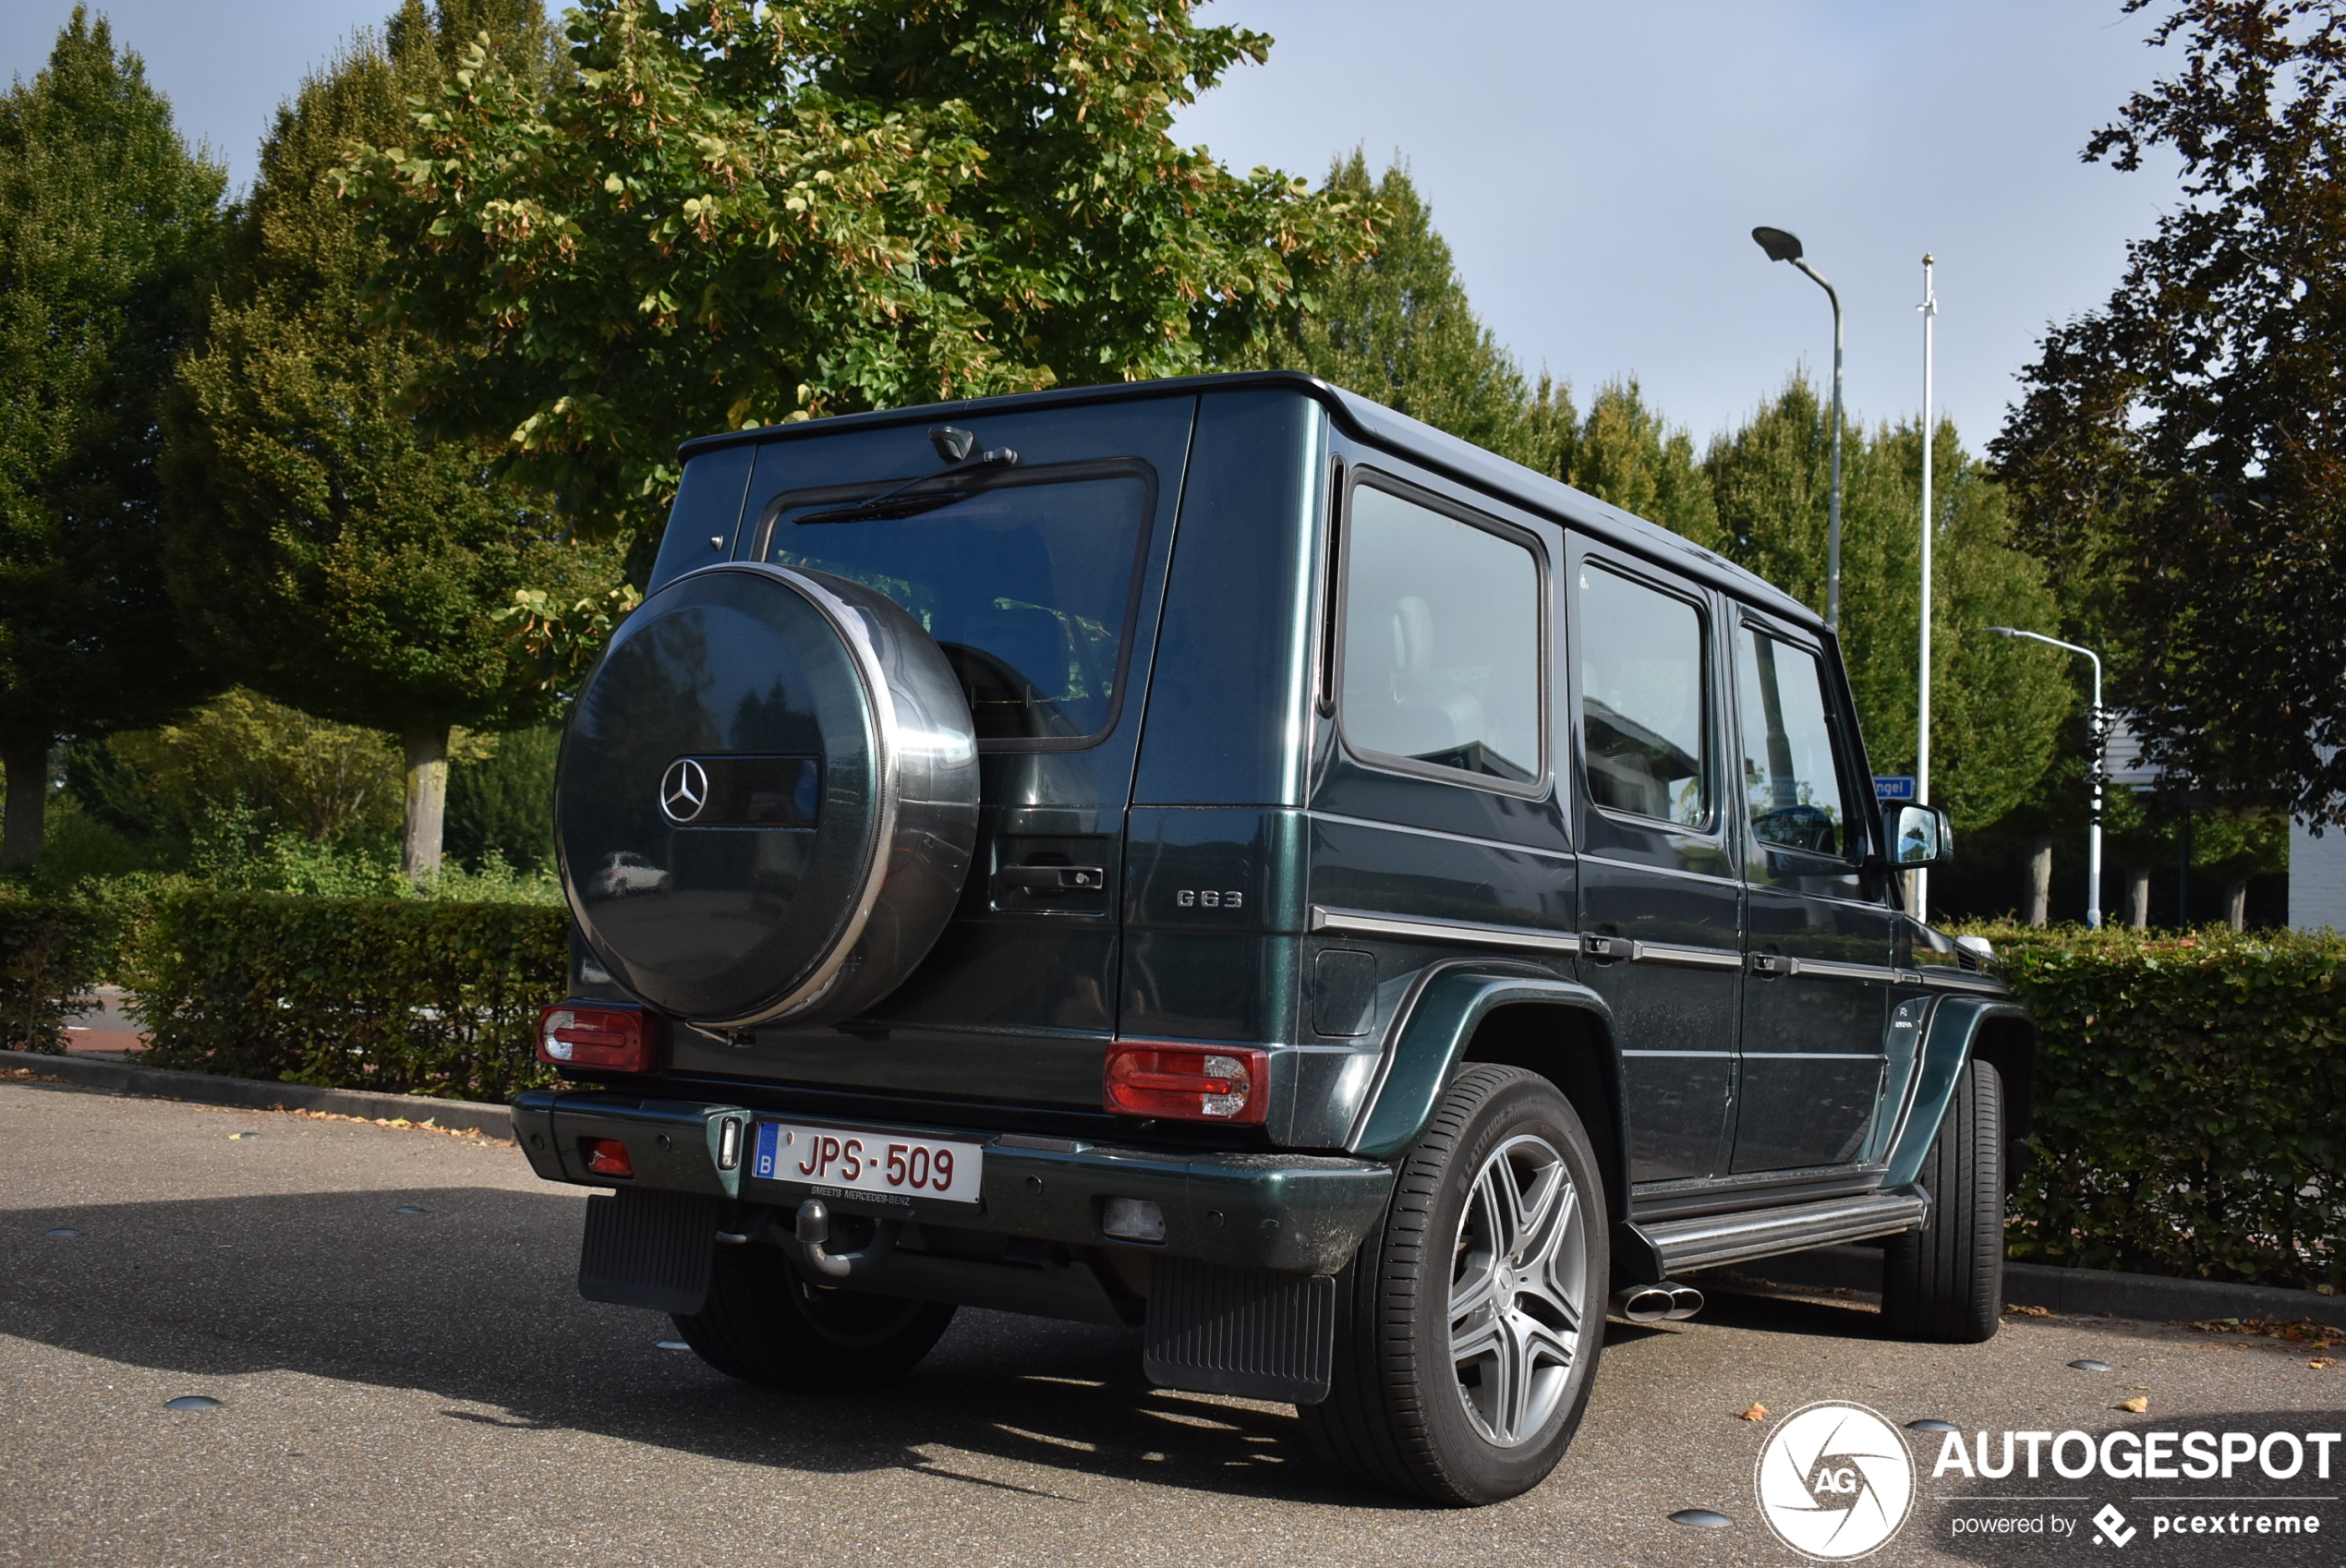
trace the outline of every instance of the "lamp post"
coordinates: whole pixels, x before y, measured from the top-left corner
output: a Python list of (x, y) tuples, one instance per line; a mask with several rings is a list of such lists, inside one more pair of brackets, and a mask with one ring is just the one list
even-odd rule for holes
[(1829, 627), (1838, 633), (1842, 526), (1842, 481), (1844, 312), (1836, 288), (1804, 260), (1802, 242), (1788, 231), (1760, 225), (1750, 233), (1772, 261), (1788, 261), (1825, 290), (1832, 306), (1834, 332), (1832, 404), (1832, 486), (1829, 502), (1829, 522), (1826, 619)]
[(2087, 657), (2093, 667), (2093, 693), (2090, 729), (2094, 747), (2090, 772), (2091, 791), (2086, 922), (2089, 927), (2100, 926), (2101, 839), (2105, 780), (2106, 718), (2102, 698), (2102, 663), (2094, 650), (2033, 632), (2000, 626), (1987, 628), (1993, 633), (2038, 641)]

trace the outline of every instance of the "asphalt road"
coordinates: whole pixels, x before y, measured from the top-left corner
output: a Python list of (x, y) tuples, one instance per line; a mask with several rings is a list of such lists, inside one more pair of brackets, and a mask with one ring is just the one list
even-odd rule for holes
[[(1054, 1564), (1796, 1563), (1757, 1516), (1752, 1466), (1773, 1422), (1737, 1418), (1755, 1401), (1779, 1415), (1818, 1399), (1858, 1401), (1899, 1422), (1937, 1417), (1973, 1429), (2336, 1429), (2346, 1369), (2314, 1369), (2306, 1349), (2114, 1321), (2013, 1317), (1987, 1346), (1911, 1346), (1881, 1341), (1863, 1302), (1717, 1296), (1702, 1321), (1660, 1330), (1612, 1329), (1590, 1415), (1558, 1473), (1527, 1498), (1473, 1513), (1404, 1506), (1336, 1484), (1315, 1468), (1287, 1408), (1152, 1390), (1131, 1333), (965, 1310), (929, 1360), (889, 1393), (819, 1403), (744, 1389), (672, 1349), (663, 1318), (581, 1301), (572, 1289), (583, 1193), (538, 1182), (510, 1147), (417, 1130), (127, 1099), (22, 1081), (0, 1084), (0, 1563), (515, 1565)], [(2346, 1481), (2157, 1486), (2125, 1481), (1966, 1483), (1929, 1473), (1939, 1439), (1917, 1440), (1920, 1490), (1905, 1527), (1871, 1562), (2346, 1562)], [(2121, 1555), (2086, 1537), (1954, 1535), (1958, 1517), (2086, 1515), (2160, 1492), (2317, 1500), (2251, 1504), (2319, 1515), (2329, 1532), (2312, 1538), (2134, 1539)], [(1689, 1506), (1720, 1510), (1729, 1527), (1693, 1530), (1665, 1517)], [(164, 1402), (195, 1393), (220, 1406), (175, 1412)], [(2141, 1417), (2112, 1408), (2136, 1393), (2151, 1402)]]

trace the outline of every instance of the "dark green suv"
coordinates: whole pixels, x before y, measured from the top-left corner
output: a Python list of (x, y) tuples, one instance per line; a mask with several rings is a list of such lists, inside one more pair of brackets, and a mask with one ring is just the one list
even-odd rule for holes
[(1687, 1272), (1836, 1242), (1883, 1238), (1885, 1315), (1912, 1336), (1977, 1341), (1996, 1329), (2006, 1152), (2025, 1130), (2034, 1033), (1987, 959), (1903, 913), (1899, 873), (1945, 859), (1946, 819), (1928, 806), (1878, 808), (1833, 637), (1804, 606), (1678, 537), (1389, 411), (1299, 375), (1257, 374), (1057, 392), (811, 422), (692, 442), (647, 602), (620, 628), (574, 708), (557, 791), (563, 876), (576, 926), (570, 997), (545, 1011), (539, 1051), (574, 1087), (521, 1097), (515, 1127), (541, 1176), (612, 1189), (589, 1202), (579, 1285), (588, 1297), (669, 1312), (704, 1359), (740, 1379), (807, 1393), (870, 1386), (916, 1363), (961, 1304), (1140, 1328), (1147, 1375), (1163, 1385), (1292, 1402), (1328, 1461), (1366, 1483), (1452, 1502), (1489, 1502), (1534, 1486), (1557, 1461), (1585, 1407), (1609, 1309), (1639, 1321), (1698, 1311)]

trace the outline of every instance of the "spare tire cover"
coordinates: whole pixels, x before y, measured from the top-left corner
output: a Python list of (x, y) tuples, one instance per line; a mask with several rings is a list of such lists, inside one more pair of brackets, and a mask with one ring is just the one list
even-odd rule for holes
[(714, 1028), (852, 1017), (896, 987), (933, 946), (961, 889), (975, 838), (978, 778), (973, 725), (964, 695), (942, 651), (913, 618), (878, 592), (832, 575), (751, 563), (706, 568), (659, 589), (623, 623), (585, 684), (564, 737), (555, 793), (559, 850), (565, 893), (591, 951), (627, 989), (664, 1010)]

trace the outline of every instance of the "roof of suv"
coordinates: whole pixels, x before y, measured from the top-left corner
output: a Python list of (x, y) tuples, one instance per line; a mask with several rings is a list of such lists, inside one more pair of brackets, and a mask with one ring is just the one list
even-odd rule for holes
[(928, 422), (957, 415), (985, 414), (1254, 387), (1281, 388), (1312, 396), (1325, 405), (1349, 436), (1438, 471), (1538, 513), (1589, 529), (1620, 545), (1726, 589), (1775, 614), (1821, 633), (1821, 617), (1773, 584), (1673, 532), (1499, 455), (1312, 376), (1292, 371), (1266, 370), (1074, 387), (834, 416), (703, 437), (683, 443), (679, 453), (686, 458), (724, 446), (827, 435), (843, 427)]

